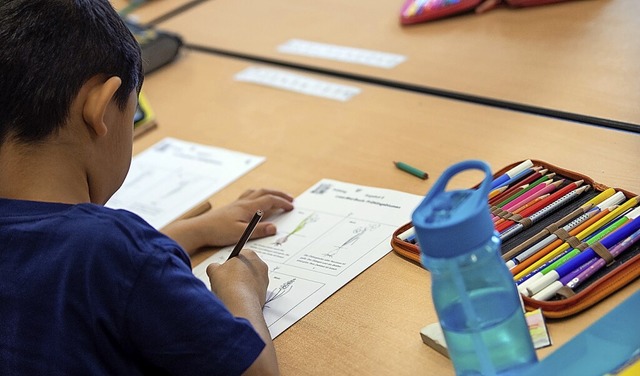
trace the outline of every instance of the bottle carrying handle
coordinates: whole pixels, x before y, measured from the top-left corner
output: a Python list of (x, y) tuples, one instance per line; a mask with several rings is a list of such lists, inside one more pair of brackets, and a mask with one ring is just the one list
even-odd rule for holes
[(428, 201), (432, 196), (439, 195), (443, 192), (451, 178), (461, 172), (474, 169), (482, 171), (485, 173), (485, 177), (479, 187), (475, 190), (473, 190), (473, 197), (478, 205), (486, 205), (486, 200), (491, 189), (492, 179), (493, 181), (491, 169), (486, 162), (479, 160), (466, 160), (453, 165), (446, 169), (431, 189), (424, 201)]

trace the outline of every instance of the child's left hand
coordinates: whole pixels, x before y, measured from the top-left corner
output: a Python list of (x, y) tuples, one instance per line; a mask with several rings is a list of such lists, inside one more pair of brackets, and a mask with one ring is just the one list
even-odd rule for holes
[(247, 225), (257, 210), (262, 210), (264, 214), (263, 220), (258, 224), (253, 233), (251, 238), (259, 238), (276, 234), (276, 228), (274, 224), (264, 220), (274, 214), (293, 209), (293, 199), (290, 195), (276, 190), (260, 189), (258, 190), (249, 190), (244, 193), (235, 201), (223, 207), (211, 209), (204, 213), (194, 217), (177, 221), (165, 227), (162, 232), (179, 243), (189, 255), (194, 254), (199, 248), (207, 246), (225, 246), (233, 244), (238, 241)]

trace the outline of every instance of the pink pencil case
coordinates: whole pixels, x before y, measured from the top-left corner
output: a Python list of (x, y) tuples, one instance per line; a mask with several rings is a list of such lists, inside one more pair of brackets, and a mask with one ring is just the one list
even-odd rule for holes
[(467, 12), (483, 13), (498, 6), (505, 5), (511, 7), (527, 7), (543, 5), (567, 1), (569, 0), (466, 0), (406, 0), (401, 9), (400, 16), (400, 20), (401, 24), (406, 25), (424, 22), (443, 18)]

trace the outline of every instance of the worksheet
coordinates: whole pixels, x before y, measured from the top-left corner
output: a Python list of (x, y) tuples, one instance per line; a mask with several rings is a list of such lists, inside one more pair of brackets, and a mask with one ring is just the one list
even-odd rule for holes
[(181, 216), (186, 212), (263, 162), (266, 158), (220, 148), (188, 142), (172, 138), (166, 138), (134, 157), (128, 174), (122, 186), (104, 206), (116, 209), (126, 209), (140, 216), (155, 228), (160, 229)]
[[(245, 247), (256, 251), (269, 266), (270, 280), (264, 314), (273, 339), (317, 306), (332, 294), (391, 250), (390, 242), (393, 232), (400, 226), (410, 221), (412, 212), (424, 197), (401, 192), (323, 179), (294, 200), (294, 211), (263, 220), (274, 222), (278, 228), (277, 234), (270, 237), (249, 241)], [(194, 268), (193, 273), (210, 288), (210, 283), (206, 274), (206, 267), (213, 262), (224, 263), (233, 248), (228, 247), (219, 251)]]

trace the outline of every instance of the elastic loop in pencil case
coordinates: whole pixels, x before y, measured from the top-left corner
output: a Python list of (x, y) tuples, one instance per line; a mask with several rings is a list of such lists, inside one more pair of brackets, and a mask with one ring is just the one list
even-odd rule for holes
[(601, 242), (598, 241), (593, 244), (591, 244), (590, 248), (601, 258), (606, 261), (606, 265), (608, 265), (612, 264), (615, 260), (614, 256), (611, 253), (608, 248), (604, 246)]

